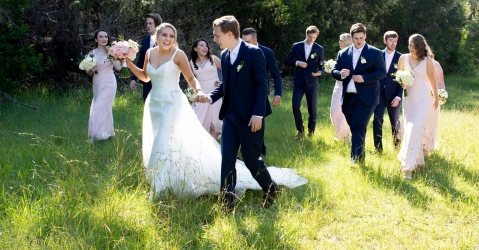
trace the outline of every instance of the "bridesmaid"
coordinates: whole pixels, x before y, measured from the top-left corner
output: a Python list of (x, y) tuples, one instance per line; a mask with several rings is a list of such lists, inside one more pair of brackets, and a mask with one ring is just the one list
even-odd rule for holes
[[(190, 53), (190, 65), (194, 74), (202, 87), (205, 94), (211, 93), (220, 83), (217, 69), (221, 70), (221, 62), (219, 58), (211, 54), (208, 42), (204, 39), (198, 39), (193, 44)], [(200, 122), (208, 133), (210, 133), (213, 138), (217, 140), (220, 138), (223, 122), (219, 118), (219, 114), (222, 103), (222, 101), (220, 100), (212, 105), (208, 103), (201, 103), (193, 102), (192, 107)]]
[(122, 67), (120, 63), (116, 61), (107, 59), (107, 48), (110, 44), (108, 33), (102, 30), (97, 30), (94, 35), (97, 48), (90, 52), (96, 58), (96, 66), (86, 72), (89, 75), (93, 75), (92, 81), (93, 87), (93, 98), (90, 111), (90, 116), (88, 126), (88, 130), (89, 142), (92, 143), (96, 140), (105, 140), (115, 135), (113, 123), (112, 108), (117, 88), (117, 84), (115, 76), (113, 72), (113, 67), (119, 71)]
[[(342, 91), (343, 87), (341, 81), (336, 81), (332, 96), (331, 102), (330, 113), (331, 122), (335, 128), (336, 132), (334, 139), (335, 141), (339, 141), (348, 142), (350, 139), (351, 134), (349, 125), (348, 125), (344, 115), (342, 111), (341, 105)], [(350, 33), (342, 33), (339, 38), (339, 45), (341, 50), (346, 48), (351, 45)]]
[(419, 34), (414, 34), (409, 39), (409, 53), (400, 57), (398, 64), (398, 69), (405, 69), (411, 72), (414, 77), (414, 81), (413, 85), (407, 87), (408, 96), (403, 96), (403, 115), (404, 133), (400, 152), (397, 159), (401, 161), (402, 169), (404, 173), (404, 179), (408, 180), (412, 180), (412, 171), (418, 167), (424, 165), (424, 157), (422, 149), (422, 141), (428, 121), (430, 113), (438, 107), (438, 95), (434, 72), (433, 60), (428, 56), (431, 54), (425, 38)]
[[(438, 122), (440, 114), (440, 104), (435, 111), (434, 109), (430, 115), (423, 139), (423, 149), (424, 155), (427, 155), (433, 151), (437, 148), (437, 144)], [(434, 69), (434, 74), (438, 90), (439, 89), (445, 89), (445, 86), (443, 70), (440, 64), (434, 59), (434, 55), (432, 52), (430, 56), (433, 61)]]

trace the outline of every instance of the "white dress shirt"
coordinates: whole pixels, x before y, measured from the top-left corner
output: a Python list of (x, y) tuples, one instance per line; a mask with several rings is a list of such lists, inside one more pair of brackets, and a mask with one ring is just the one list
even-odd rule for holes
[[(353, 59), (352, 57), (353, 65), (353, 69), (355, 69), (359, 60), (360, 60), (360, 56), (365, 44), (361, 48), (357, 49), (353, 46), (352, 45), (353, 53)], [(348, 84), (346, 92), (349, 93), (357, 93), (357, 92), (354, 81), (353, 82), (352, 78)], [(352, 71), (351, 74), (353, 73)]]
[(156, 42), (155, 41), (155, 37), (157, 36), (150, 36), (150, 48), (156, 47), (155, 46)]
[[(306, 42), (306, 40), (304, 41), (305, 57), (305, 61), (307, 61), (312, 49), (312, 47), (314, 43), (315, 42), (311, 43), (312, 44), (308, 46)], [(297, 67), (298, 65), (298, 59), (295, 64), (296, 64)]]
[(241, 39), (239, 39), (239, 42), (233, 50), (229, 50), (230, 52), (230, 64), (233, 65), (237, 58), (241, 44), (243, 40)]
[(386, 62), (386, 71), (389, 71), (389, 69), (391, 65), (391, 63), (393, 59), (395, 51), (394, 51), (390, 53), (389, 54), (386, 50), (385, 56)]

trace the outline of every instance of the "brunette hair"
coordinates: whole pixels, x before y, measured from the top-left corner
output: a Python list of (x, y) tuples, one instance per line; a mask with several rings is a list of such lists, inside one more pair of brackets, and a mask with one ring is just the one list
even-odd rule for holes
[(350, 29), (350, 35), (352, 36), (356, 33), (361, 33), (361, 32), (365, 34), (366, 34), (366, 27), (361, 23), (355, 23), (357, 24), (353, 24)]
[(247, 28), (242, 31), (242, 35), (250, 35), (254, 38), (257, 38), (257, 33), (255, 29), (253, 28)]
[(235, 17), (231, 15), (227, 15), (229, 16), (224, 16), (217, 19), (213, 21), (213, 28), (217, 27), (218, 25), (220, 28), (222, 33), (226, 33), (230, 31), (231, 31), (235, 38), (238, 39), (239, 37), (240, 31), (240, 27), (239, 23)]
[(409, 37), (409, 42), (413, 41), (412, 42), (415, 50), (419, 60), (423, 60), (424, 59), (432, 54), (431, 50), (428, 45), (426, 40), (422, 35), (418, 34), (414, 34)]
[(174, 33), (175, 45), (175, 47), (178, 47), (177, 38), (177, 31), (176, 29), (172, 24), (168, 23), (163, 23), (158, 27), (157, 31), (156, 36), (160, 35), (162, 29), (168, 27), (172, 29), (173, 29)]
[(97, 39), (99, 32), (104, 32), (106, 33), (108, 37), (107, 47), (108, 46), (112, 45), (111, 44), (111, 40), (109, 35), (108, 34), (109, 33), (104, 30), (100, 29), (94, 32), (94, 39)]
[(319, 29), (315, 26), (310, 26), (308, 27), (307, 27), (306, 31), (306, 35), (313, 33), (318, 34), (319, 34)]
[(197, 40), (192, 44), (192, 45), (190, 53), (191, 60), (193, 64), (195, 69), (198, 70), (198, 66), (196, 63), (197, 58), (198, 60), (198, 52), (193, 49), (196, 48), (201, 41), (205, 42), (208, 49), (206, 56), (209, 60), (211, 63), (211, 65), (214, 65), (213, 59), (211, 55), (209, 43), (205, 40), (205, 39), (201, 38)]
[(160, 15), (156, 13), (148, 13), (146, 16), (146, 18), (152, 18), (154, 21), (155, 27), (157, 27), (162, 24), (162, 19)]
[(385, 41), (386, 40), (389, 38), (398, 38), (398, 34), (394, 31), (388, 31), (386, 32), (385, 33), (383, 37)]

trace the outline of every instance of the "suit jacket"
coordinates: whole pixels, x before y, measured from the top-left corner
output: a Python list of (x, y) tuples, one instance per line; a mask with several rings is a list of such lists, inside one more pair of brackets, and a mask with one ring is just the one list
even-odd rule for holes
[[(376, 106), (379, 102), (379, 91), (380, 89), (379, 80), (385, 77), (386, 74), (385, 63), (383, 56), (380, 50), (372, 46), (365, 44), (357, 63), (355, 69), (353, 69), (353, 61), (352, 63), (354, 45), (353, 45), (338, 52), (336, 63), (332, 71), (332, 76), (343, 83), (343, 99), (348, 85), (351, 80), (353, 75), (362, 75), (364, 82), (362, 83), (355, 83), (358, 96), (365, 106)], [(350, 75), (344, 79), (341, 79), (341, 69), (350, 69)]]
[[(145, 55), (147, 51), (150, 47), (150, 36), (148, 35), (141, 40), (141, 47), (140, 47), (138, 60), (135, 65), (141, 69), (143, 69), (144, 63)], [(133, 74), (131, 74), (131, 80), (137, 80), (137, 77)]]
[[(307, 60), (305, 57), (305, 40), (294, 44), (285, 61), (285, 64), (291, 66), (295, 66), (295, 72), (294, 85), (300, 85), (304, 81), (306, 82), (307, 86), (311, 87), (318, 86), (318, 77), (313, 76), (310, 74), (319, 70), (324, 74), (323, 62), (324, 62), (324, 48), (316, 43), (313, 43), (311, 51)], [(296, 66), (296, 61), (303, 61), (308, 64), (306, 68)]]
[[(274, 95), (277, 96), (282, 96), (282, 80), (278, 66), (275, 58), (274, 53), (271, 49), (258, 43), (258, 46), (262, 51), (265, 57), (266, 63), (266, 70), (270, 72), (273, 78), (274, 82)], [(269, 84), (269, 79), (268, 82)]]
[(230, 63), (230, 53), (229, 49), (224, 49), (221, 55), (222, 75), (223, 80), (220, 84), (210, 95), (212, 103), (223, 97), (223, 101), (219, 115), (219, 119), (223, 120), (227, 111), (231, 108), (235, 109), (240, 117), (244, 122), (248, 123), (253, 115), (265, 117), (271, 113), (271, 107), (267, 113), (267, 106), (269, 106), (269, 101), (267, 100), (268, 92), (268, 87), (265, 58), (261, 50), (256, 46), (248, 44), (241, 40), (241, 44), (237, 58), (232, 66)]
[[(401, 55), (402, 54), (396, 51), (395, 50), (394, 55), (391, 64), (389, 68), (390, 69), (386, 69), (387, 71), (386, 77), (380, 80), (380, 91), (384, 91), (386, 99), (389, 103), (393, 100), (396, 96), (402, 98), (403, 89), (399, 82), (392, 80), (395, 78), (392, 74), (397, 72), (397, 67), (398, 61)], [(385, 63), (386, 61), (386, 50), (383, 50), (382, 52)]]

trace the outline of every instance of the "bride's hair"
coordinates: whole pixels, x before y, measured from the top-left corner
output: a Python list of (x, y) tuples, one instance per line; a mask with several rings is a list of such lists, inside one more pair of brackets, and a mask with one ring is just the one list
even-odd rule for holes
[(172, 24), (168, 23), (162, 23), (157, 29), (157, 30), (156, 34), (157, 38), (163, 28), (167, 27), (171, 28), (174, 32), (175, 45), (173, 46), (178, 47), (177, 38), (177, 31), (176, 29)]
[(195, 69), (198, 70), (198, 64), (197, 66), (196, 61), (198, 58), (198, 52), (194, 50), (198, 45), (201, 41), (205, 42), (208, 49), (206, 56), (209, 60), (211, 63), (211, 65), (214, 65), (213, 58), (212, 58), (209, 44), (205, 39), (201, 38), (193, 42), (190, 53), (191, 62), (192, 60), (193, 64)]
[(428, 45), (426, 40), (422, 35), (418, 34), (414, 34), (409, 37), (409, 41), (413, 43), (414, 44), (414, 48), (418, 57), (419, 60), (423, 60), (424, 59), (432, 54), (431, 50)]

